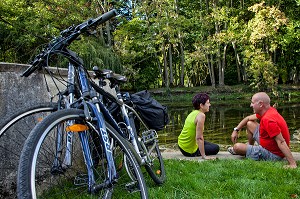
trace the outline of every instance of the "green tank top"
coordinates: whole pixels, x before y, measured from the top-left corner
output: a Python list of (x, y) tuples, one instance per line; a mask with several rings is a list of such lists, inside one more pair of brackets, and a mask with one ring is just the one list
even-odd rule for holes
[(195, 121), (194, 123), (196, 116), (201, 112), (198, 110), (193, 110), (187, 117), (185, 121), (185, 123), (180, 135), (178, 137), (178, 144), (180, 148), (189, 153), (191, 153), (191, 154), (196, 152), (198, 148), (198, 146), (196, 142), (196, 128)]

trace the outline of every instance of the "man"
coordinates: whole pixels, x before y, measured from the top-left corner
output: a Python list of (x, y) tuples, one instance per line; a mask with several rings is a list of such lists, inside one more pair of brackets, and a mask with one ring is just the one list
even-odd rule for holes
[[(289, 148), (290, 136), (289, 132), (288, 127), (284, 119), (277, 111), (274, 107), (270, 106), (270, 99), (268, 95), (264, 92), (260, 92), (253, 95), (250, 107), (252, 107), (254, 111), (254, 114), (246, 117), (235, 127), (232, 133), (231, 138), (232, 142), (235, 143), (233, 147), (228, 148), (228, 151), (233, 154), (244, 155), (249, 158), (256, 160), (281, 160), (285, 157), (289, 164), (284, 167), (291, 168), (296, 168), (297, 166), (296, 162)], [(236, 143), (238, 136), (238, 131), (244, 127), (246, 127), (248, 132), (247, 136), (248, 140), (248, 144), (240, 143)], [(260, 124), (256, 121), (260, 119)], [(255, 140), (257, 143), (255, 146)]]

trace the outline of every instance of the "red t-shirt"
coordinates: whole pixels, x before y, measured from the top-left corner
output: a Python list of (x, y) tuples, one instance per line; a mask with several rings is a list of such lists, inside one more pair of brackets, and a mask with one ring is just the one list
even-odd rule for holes
[(281, 133), (287, 144), (289, 147), (290, 140), (290, 136), (287, 124), (283, 117), (279, 114), (275, 108), (271, 107), (265, 114), (261, 116), (257, 114), (256, 115), (259, 120), (260, 118), (260, 130), (259, 128), (260, 136), (260, 145), (269, 151), (283, 158), (285, 156), (284, 155), (279, 148), (274, 138), (280, 133)]

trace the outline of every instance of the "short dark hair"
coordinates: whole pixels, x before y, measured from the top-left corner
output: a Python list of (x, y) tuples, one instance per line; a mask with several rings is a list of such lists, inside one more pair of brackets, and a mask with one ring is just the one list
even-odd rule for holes
[(195, 110), (198, 110), (200, 108), (200, 104), (201, 104), (205, 105), (203, 104), (207, 103), (205, 102), (211, 98), (207, 95), (209, 94), (204, 93), (200, 93), (196, 95), (193, 98), (192, 103), (193, 105)]

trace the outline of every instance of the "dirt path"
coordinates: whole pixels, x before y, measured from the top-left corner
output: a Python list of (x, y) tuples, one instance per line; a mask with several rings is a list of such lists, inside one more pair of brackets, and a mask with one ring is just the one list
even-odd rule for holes
[[(200, 157), (187, 157), (183, 156), (179, 150), (168, 148), (162, 148), (161, 151), (162, 151), (162, 155), (164, 159), (170, 159), (187, 160), (198, 161), (202, 161), (204, 160)], [(244, 157), (239, 155), (231, 155), (229, 152), (225, 151), (220, 151), (217, 155), (213, 156), (216, 157), (219, 159), (244, 159)], [(298, 161), (300, 160), (300, 153), (296, 152), (292, 152), (293, 155), (297, 162)]]

